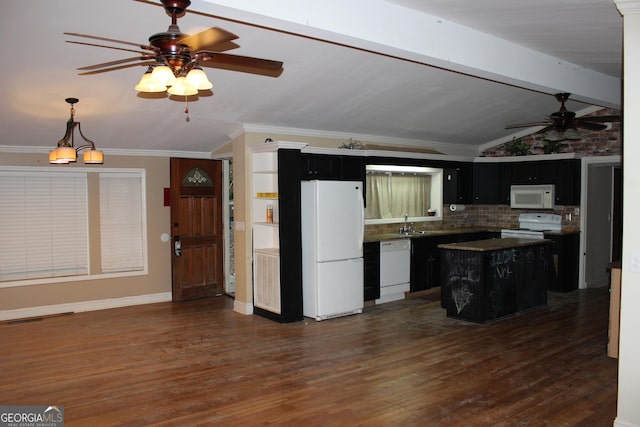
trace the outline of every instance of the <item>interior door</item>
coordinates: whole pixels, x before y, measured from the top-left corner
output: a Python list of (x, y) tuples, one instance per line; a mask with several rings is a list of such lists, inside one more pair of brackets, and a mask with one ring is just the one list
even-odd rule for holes
[(171, 188), (172, 268), (172, 301), (183, 301), (220, 295), (223, 293), (223, 272), (222, 177), (222, 162), (214, 160), (188, 159), (172, 158), (170, 164)]
[(611, 252), (612, 230), (611, 226), (613, 177), (611, 165), (588, 165), (587, 197), (586, 228), (584, 236), (586, 243), (584, 266), (584, 281), (587, 287), (596, 287), (608, 285), (609, 275), (607, 267), (611, 260)]

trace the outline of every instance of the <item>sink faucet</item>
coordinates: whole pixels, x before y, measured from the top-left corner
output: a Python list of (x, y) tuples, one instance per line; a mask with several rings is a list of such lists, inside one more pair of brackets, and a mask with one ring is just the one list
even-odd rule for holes
[(404, 223), (403, 227), (400, 228), (399, 232), (402, 233), (409, 233), (413, 231), (412, 229), (413, 227), (408, 225), (408, 215), (409, 214), (405, 213), (404, 218)]

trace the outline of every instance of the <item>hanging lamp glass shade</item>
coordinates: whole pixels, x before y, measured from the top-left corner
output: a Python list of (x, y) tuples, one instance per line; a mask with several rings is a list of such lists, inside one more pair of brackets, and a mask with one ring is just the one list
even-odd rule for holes
[(58, 159), (56, 154), (58, 149), (54, 149), (49, 151), (49, 163), (52, 164), (68, 164), (69, 162), (68, 160), (60, 159)]
[(166, 91), (167, 87), (166, 85), (157, 82), (152, 76), (152, 72), (149, 71), (142, 76), (138, 84), (133, 88), (137, 91), (142, 92), (162, 92)]
[(186, 80), (191, 84), (198, 90), (207, 90), (213, 87), (212, 83), (209, 81), (205, 73), (202, 69), (198, 68), (193, 68), (187, 73)]
[(75, 147), (68, 147), (60, 146), (56, 148), (56, 160), (60, 160), (64, 163), (65, 162), (75, 162), (77, 158), (76, 151)]
[(169, 94), (174, 95), (179, 95), (183, 96), (196, 95), (198, 91), (192, 84), (187, 81), (186, 77), (178, 77), (173, 85), (167, 90)]
[(155, 66), (151, 74), (151, 78), (154, 84), (169, 86), (173, 85), (176, 79), (174, 74), (170, 67), (163, 65), (158, 65), (160, 66)]
[(92, 150), (88, 150), (84, 151), (83, 156), (83, 160), (85, 164), (103, 164), (104, 162), (104, 156), (102, 151), (91, 149)]

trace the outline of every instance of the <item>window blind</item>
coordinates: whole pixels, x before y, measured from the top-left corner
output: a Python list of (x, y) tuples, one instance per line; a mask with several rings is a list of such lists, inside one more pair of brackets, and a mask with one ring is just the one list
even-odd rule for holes
[(138, 173), (99, 173), (100, 197), (101, 264), (103, 273), (114, 272), (144, 270), (144, 228), (145, 224), (143, 213), (142, 176)]
[(0, 233), (2, 240), (0, 247), (0, 281), (8, 281), (88, 274), (87, 178), (85, 173), (69, 172), (59, 173), (28, 171), (0, 171)]

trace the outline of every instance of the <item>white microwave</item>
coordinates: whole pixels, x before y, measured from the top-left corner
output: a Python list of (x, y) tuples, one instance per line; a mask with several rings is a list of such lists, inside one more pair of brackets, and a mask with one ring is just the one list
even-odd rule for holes
[(551, 184), (549, 185), (512, 185), (510, 197), (511, 208), (518, 209), (553, 209), (555, 197), (555, 186)]

